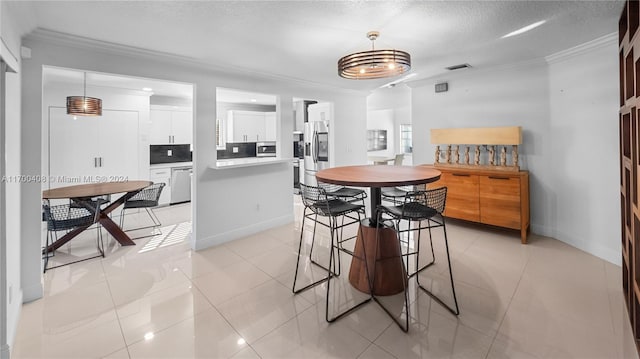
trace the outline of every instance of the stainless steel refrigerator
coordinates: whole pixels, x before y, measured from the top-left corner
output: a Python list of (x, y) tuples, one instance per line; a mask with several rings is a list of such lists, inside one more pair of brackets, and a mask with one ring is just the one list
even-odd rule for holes
[(330, 167), (329, 148), (329, 127), (331, 112), (331, 104), (323, 104), (309, 105), (309, 122), (305, 123), (304, 144), (304, 166), (305, 174), (303, 183), (309, 185), (318, 185), (315, 176), (316, 172)]

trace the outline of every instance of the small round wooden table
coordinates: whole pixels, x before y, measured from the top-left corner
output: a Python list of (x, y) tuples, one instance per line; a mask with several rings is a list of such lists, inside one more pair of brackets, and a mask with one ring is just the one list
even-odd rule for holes
[[(370, 188), (371, 217), (361, 222), (355, 246), (355, 255), (352, 260), (349, 276), (349, 281), (354, 287), (363, 292), (369, 293), (369, 289), (364, 262), (356, 257), (365, 257), (370, 277), (375, 279), (375, 295), (390, 295), (403, 292), (407, 279), (403, 269), (401, 255), (398, 251), (396, 232), (392, 228), (376, 223), (377, 214), (376, 209), (381, 203), (381, 187), (389, 187), (426, 184), (436, 181), (440, 178), (441, 172), (432, 167), (422, 166), (386, 166), (364, 165), (356, 166), (335, 167), (319, 171), (316, 175), (318, 181), (332, 184)], [(380, 239), (377, 250), (378, 258), (393, 258), (376, 263), (376, 234), (378, 230)], [(360, 241), (364, 241), (367, 254), (363, 255)]]
[[(121, 193), (126, 193), (119, 198), (100, 211), (100, 215), (98, 222), (122, 245), (135, 245), (135, 243), (116, 223), (112, 221), (108, 214), (124, 203), (124, 202), (149, 185), (154, 183), (150, 181), (128, 181), (124, 182), (109, 182), (93, 183), (62, 187), (46, 190), (42, 192), (43, 199), (71, 199), (76, 202), (81, 203), (93, 197)], [(50, 252), (57, 249), (75, 237), (91, 225), (87, 225), (70, 231), (49, 246), (46, 250)]]

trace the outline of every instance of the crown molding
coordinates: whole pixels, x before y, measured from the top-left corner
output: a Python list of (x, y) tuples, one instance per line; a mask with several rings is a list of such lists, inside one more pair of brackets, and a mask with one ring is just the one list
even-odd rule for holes
[(523, 67), (530, 67), (544, 65), (546, 64), (543, 58), (535, 58), (522, 61), (505, 64), (501, 64), (482, 68), (474, 67), (467, 69), (441, 73), (431, 76), (411, 81), (410, 80), (405, 82), (406, 85), (412, 88), (422, 87), (435, 84), (435, 82), (456, 80), (455, 79), (472, 75), (515, 69)]
[(20, 62), (16, 56), (13, 53), (2, 37), (0, 35), (0, 57), (8, 66), (8, 72), (20, 72)]
[(88, 49), (105, 53), (150, 60), (169, 62), (187, 67), (209, 71), (236, 75), (240, 77), (248, 77), (294, 85), (326, 91), (335, 91), (343, 93), (359, 95), (366, 95), (368, 91), (350, 89), (292, 77), (260, 72), (235, 66), (215, 64), (203, 60), (185, 56), (151, 50), (110, 42), (103, 41), (42, 28), (38, 28), (24, 38), (28, 40), (37, 40), (82, 49)]
[(618, 37), (618, 33), (612, 33), (607, 35), (600, 37), (590, 41), (550, 55), (545, 57), (545, 61), (550, 64), (559, 62), (564, 61), (573, 57), (587, 53), (611, 44), (617, 44)]

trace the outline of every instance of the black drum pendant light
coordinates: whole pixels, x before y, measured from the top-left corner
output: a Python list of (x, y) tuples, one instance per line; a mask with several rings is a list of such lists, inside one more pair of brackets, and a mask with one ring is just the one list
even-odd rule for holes
[(348, 79), (375, 79), (396, 76), (408, 72), (411, 67), (411, 60), (410, 56), (407, 52), (399, 50), (391, 49), (376, 50), (374, 46), (374, 41), (381, 35), (376, 31), (370, 31), (366, 35), (372, 43), (372, 49), (368, 51), (359, 52), (347, 55), (341, 58), (338, 62), (338, 70), (339, 76)]
[(86, 71), (84, 74), (84, 92), (83, 96), (68, 96), (66, 103), (67, 110), (67, 114), (77, 116), (102, 116), (102, 100), (97, 98), (89, 97), (86, 96)]

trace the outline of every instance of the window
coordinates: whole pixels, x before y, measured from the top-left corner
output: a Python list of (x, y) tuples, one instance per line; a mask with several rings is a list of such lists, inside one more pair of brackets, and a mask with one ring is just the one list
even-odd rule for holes
[(405, 154), (412, 154), (412, 124), (401, 124), (400, 127), (400, 151)]

